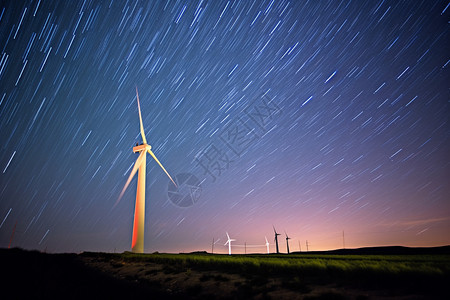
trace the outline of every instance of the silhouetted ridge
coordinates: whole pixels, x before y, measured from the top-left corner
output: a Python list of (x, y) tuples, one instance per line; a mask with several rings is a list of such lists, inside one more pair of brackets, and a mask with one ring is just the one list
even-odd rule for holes
[(340, 249), (325, 251), (293, 252), (296, 254), (302, 253), (317, 254), (342, 254), (349, 255), (349, 254), (356, 255), (414, 255), (437, 254), (450, 254), (450, 245), (446, 246), (434, 247), (413, 247), (395, 246), (373, 247), (368, 247), (352, 249)]

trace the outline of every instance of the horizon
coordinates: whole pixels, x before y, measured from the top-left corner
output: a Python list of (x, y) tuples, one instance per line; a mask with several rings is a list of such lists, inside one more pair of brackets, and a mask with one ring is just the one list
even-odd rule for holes
[[(425, 247), (403, 246), (398, 245), (378, 246), (367, 247), (347, 248), (341, 248), (322, 250), (310, 250), (308, 251), (304, 250), (300, 251), (296, 250), (290, 251), (290, 253), (282, 252), (278, 253), (270, 251), (270, 253), (264, 252), (231, 253), (234, 255), (283, 255), (313, 253), (311, 254), (321, 253), (325, 253), (329, 252), (333, 253), (336, 251), (349, 251), (371, 249), (399, 248), (422, 250), (425, 249), (450, 248), (450, 243), (449, 245), (433, 246)], [(186, 252), (161, 252), (157, 251), (151, 252), (135, 253), (130, 250), (126, 250), (121, 252), (115, 251), (117, 252), (95, 251), (85, 250), (77, 252), (50, 252), (45, 249), (41, 250), (37, 249), (26, 249), (19, 247), (12, 247), (10, 248), (0, 248), (4, 250), (12, 250), (16, 249), (26, 251), (37, 251), (42, 253), (53, 254), (71, 254), (94, 253), (123, 254), (123, 253), (140, 254), (190, 254), (203, 253), (211, 255), (223, 255), (227, 256), (229, 255), (227, 251), (223, 252), (217, 252), (215, 250), (213, 254), (211, 251), (203, 250), (197, 250)]]
[(296, 2), (264, 1), (162, 2), (46, 1), (23, 2), (8, 0), (0, 5), (0, 174), (0, 245), (58, 253), (72, 251), (130, 251), (137, 180), (135, 175), (119, 203), (115, 205), (137, 158), (132, 146), (142, 142), (136, 97), (138, 87), (144, 132), (154, 154), (177, 183), (177, 189), (153, 159), (147, 158), (144, 253), (211, 250), (211, 240), (220, 238), (214, 249), (227, 254), (226, 232), (237, 241), (232, 243), (232, 253), (245, 252), (243, 245), (265, 245), (265, 236), (274, 251), (273, 225), (279, 234), (280, 253), (286, 251), (285, 231), (290, 237), (290, 251), (306, 250), (306, 240), (310, 250), (369, 247), (380, 245), (427, 247), (450, 245), (450, 131), (449, 74), (450, 6), (440, 2), (418, 1)]

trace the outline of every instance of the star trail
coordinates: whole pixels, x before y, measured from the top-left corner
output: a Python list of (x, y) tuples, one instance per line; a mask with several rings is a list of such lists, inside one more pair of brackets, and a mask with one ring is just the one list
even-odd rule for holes
[[(137, 157), (131, 148), (141, 141), (135, 91), (138, 87), (146, 138), (156, 156), (180, 185), (176, 190), (159, 166), (152, 159), (147, 159), (145, 252), (210, 251), (213, 239), (222, 241), (214, 245), (214, 252), (228, 253), (225, 231), (233, 238), (233, 253), (244, 253), (244, 243), (256, 252), (266, 253), (265, 235), (274, 251), (273, 226), (290, 237), (290, 251), (343, 248), (343, 231), (347, 248), (384, 245), (429, 246), (450, 245), (450, 165), (449, 114), (450, 10), (448, 1), (95, 1), (3, 1), (0, 7), (0, 246), (7, 247), (14, 231), (12, 246), (51, 252), (130, 251), (137, 178), (133, 180), (119, 203), (115, 204)], [(279, 251), (287, 252), (282, 242)]]

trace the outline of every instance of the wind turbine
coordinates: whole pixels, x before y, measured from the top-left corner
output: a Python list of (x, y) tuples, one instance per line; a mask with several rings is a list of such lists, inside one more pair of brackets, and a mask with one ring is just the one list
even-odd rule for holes
[(145, 136), (141, 113), (139, 99), (138, 91), (136, 86), (136, 91), (140, 124), (140, 132), (142, 137), (143, 143), (132, 148), (134, 153), (139, 153), (139, 156), (136, 161), (126, 183), (119, 196), (119, 197), (114, 206), (117, 205), (124, 194), (136, 172), (139, 170), (138, 175), (137, 189), (135, 207), (132, 238), (132, 245), (131, 243), (132, 252), (139, 253), (144, 253), (144, 237), (145, 203), (145, 192), (146, 170), (146, 154), (148, 152), (168, 176), (175, 186), (177, 186), (173, 179), (159, 161), (151, 150), (151, 146), (147, 144), (147, 141)]
[(267, 248), (267, 254), (269, 254), (269, 243), (267, 239), (267, 237), (265, 237), (266, 243), (265, 244)]
[(289, 248), (289, 244), (288, 240), (292, 238), (289, 238), (286, 232), (285, 233), (286, 236), (287, 250), (288, 255), (290, 253)]
[(214, 245), (219, 242), (220, 238), (216, 241), (215, 242), (213, 237), (212, 244), (212, 252), (210, 253), (214, 254)]
[(274, 226), (273, 227), (275, 235), (275, 240), (274, 238), (276, 245), (276, 253), (279, 254), (278, 239), (277, 237), (279, 237), (277, 236), (282, 234), (277, 233)]
[(231, 242), (233, 241), (237, 241), (234, 239), (230, 239), (230, 238), (227, 232), (226, 232), (228, 239), (226, 243), (224, 245), (225, 247), (228, 243), (229, 249), (229, 255), (231, 255)]

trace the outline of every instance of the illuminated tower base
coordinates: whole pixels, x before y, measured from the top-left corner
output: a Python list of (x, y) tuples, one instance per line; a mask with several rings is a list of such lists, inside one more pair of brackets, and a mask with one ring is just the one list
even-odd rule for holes
[(145, 214), (145, 193), (146, 171), (146, 155), (143, 155), (141, 164), (139, 168), (138, 175), (137, 191), (136, 198), (133, 227), (132, 242), (131, 248), (133, 253), (144, 253), (144, 236)]

